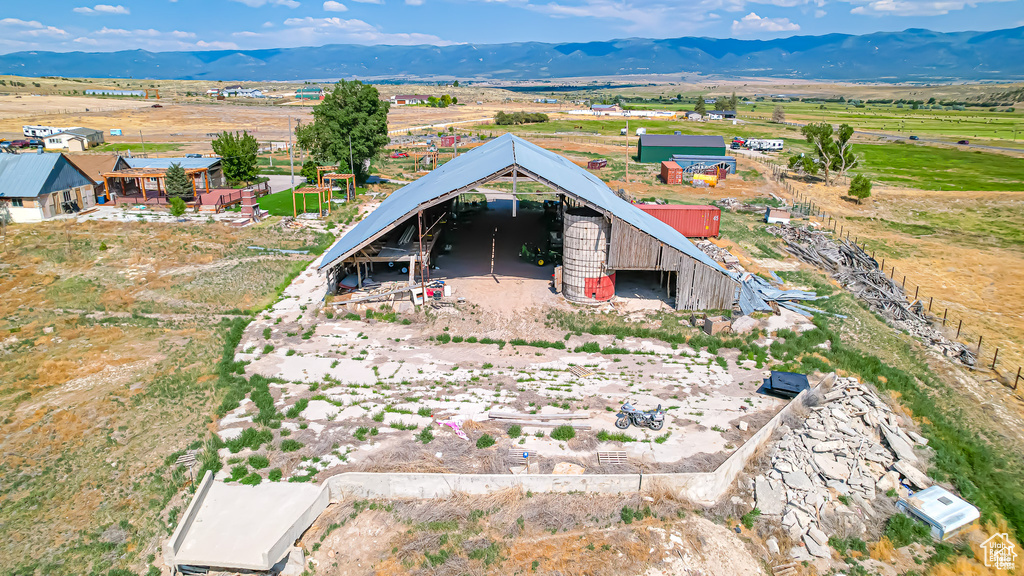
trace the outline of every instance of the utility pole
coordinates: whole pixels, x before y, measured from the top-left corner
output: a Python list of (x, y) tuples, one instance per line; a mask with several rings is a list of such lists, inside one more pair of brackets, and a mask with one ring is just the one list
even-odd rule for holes
[(629, 158), (629, 145), (628, 141), (629, 137), (629, 131), (628, 118), (626, 121), (626, 154), (625, 161), (626, 165), (625, 172), (625, 181), (627, 185), (629, 182), (628, 166)]
[(288, 124), (289, 138), (288, 145), (289, 157), (291, 176), (291, 185), (294, 199), (295, 180), (294, 175), (294, 163), (293, 152), (292, 137), (291, 118), (289, 115), (288, 120)]
[(141, 128), (140, 131), (140, 138), (144, 156), (146, 153), (145, 144), (143, 134)]
[(351, 136), (352, 135), (348, 134), (348, 141), (350, 156), (350, 169), (352, 174), (355, 174), (354, 166), (354, 162), (351, 144)]

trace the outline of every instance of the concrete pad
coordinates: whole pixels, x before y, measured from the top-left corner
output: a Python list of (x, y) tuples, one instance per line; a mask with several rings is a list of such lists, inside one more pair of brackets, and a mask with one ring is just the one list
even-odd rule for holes
[(329, 504), (329, 494), (320, 487), (306, 484), (267, 483), (256, 486), (232, 485), (213, 482), (200, 505), (191, 524), (182, 536), (181, 544), (174, 556), (175, 565), (212, 566), (235, 569), (268, 570), (287, 554), (295, 540)]

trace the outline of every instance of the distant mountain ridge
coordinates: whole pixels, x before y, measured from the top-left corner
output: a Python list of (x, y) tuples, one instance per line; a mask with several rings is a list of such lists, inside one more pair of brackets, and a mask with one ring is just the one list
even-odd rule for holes
[(317, 47), (240, 50), (156, 52), (137, 50), (102, 53), (17, 52), (0, 56), (0, 73), (27, 76), (108, 77), (272, 81), (348, 78), (414, 78), (446, 77), (512, 80), (639, 74), (693, 73), (741, 76), (848, 81), (910, 81), (993, 80), (1008, 81), (1024, 79), (1024, 27), (986, 32), (936, 32), (922, 29), (855, 35), (796, 36), (772, 40), (744, 40), (689, 37), (666, 39), (635, 38), (579, 43), (552, 43), (464, 44), (447, 46), (329, 45)]

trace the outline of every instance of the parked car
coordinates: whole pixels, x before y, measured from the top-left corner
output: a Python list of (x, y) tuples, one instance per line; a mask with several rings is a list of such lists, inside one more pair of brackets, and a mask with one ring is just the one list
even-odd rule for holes
[(956, 144), (963, 145), (969, 145), (969, 141), (967, 140), (960, 140), (956, 142), (958, 143)]
[(44, 142), (38, 139), (30, 139), (28, 142), (29, 147), (44, 147)]
[(161, 108), (164, 107), (160, 104), (154, 104), (150, 107), (155, 108)]
[(196, 153), (187, 153), (189, 154), (185, 154), (185, 158), (203, 158), (202, 154)]
[(404, 158), (409, 157), (409, 154), (405, 152), (394, 152), (390, 154), (390, 158)]
[(29, 146), (29, 140), (15, 140), (10, 143), (10, 147), (15, 148), (25, 148)]
[(0, 140), (0, 148), (9, 148), (11, 144), (9, 141), (5, 140)]
[(908, 138), (911, 140), (919, 140), (919, 137), (915, 135), (913, 135)]

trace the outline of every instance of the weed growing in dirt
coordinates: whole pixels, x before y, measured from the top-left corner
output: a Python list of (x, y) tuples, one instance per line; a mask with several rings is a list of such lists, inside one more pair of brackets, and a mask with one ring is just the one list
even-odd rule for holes
[(280, 445), (280, 449), (284, 452), (293, 452), (301, 449), (304, 445), (296, 440), (292, 439), (284, 439)]
[(600, 430), (596, 435), (597, 439), (602, 442), (634, 442), (638, 439), (623, 433), (610, 433), (604, 430)]
[(434, 434), (430, 428), (424, 428), (420, 433), (414, 437), (423, 444), (427, 444), (434, 439)]
[(260, 455), (252, 455), (247, 459), (249, 466), (255, 469), (261, 469), (266, 468), (269, 464), (269, 460), (266, 456)]
[(483, 434), (477, 441), (475, 446), (479, 449), (483, 449), (488, 448), (494, 445), (496, 441), (493, 437), (488, 434)]
[(748, 512), (741, 517), (741, 522), (746, 529), (752, 529), (755, 521), (761, 516), (761, 511), (755, 507), (749, 512)]
[(567, 441), (575, 438), (576, 434), (575, 429), (570, 425), (562, 425), (555, 428), (551, 431), (550, 437), (555, 440), (562, 441)]
[(522, 432), (521, 425), (517, 424), (512, 424), (507, 430), (507, 435), (511, 438), (517, 438), (521, 436)]

